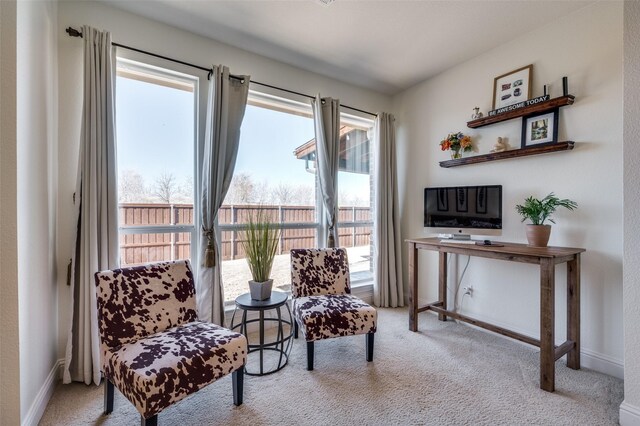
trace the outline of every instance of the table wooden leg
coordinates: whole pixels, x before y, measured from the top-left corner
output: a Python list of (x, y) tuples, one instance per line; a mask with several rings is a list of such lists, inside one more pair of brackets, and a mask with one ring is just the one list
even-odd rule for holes
[(576, 254), (574, 259), (567, 263), (567, 340), (575, 342), (573, 349), (567, 353), (567, 367), (574, 369), (580, 369), (580, 266), (580, 254)]
[(553, 259), (545, 258), (540, 259), (540, 385), (541, 389), (551, 392), (555, 390), (555, 312), (554, 306), (555, 302), (555, 264)]
[[(439, 296), (439, 300), (444, 305), (442, 305), (444, 309), (447, 309), (447, 252), (439, 252), (439, 284), (438, 288)], [(447, 321), (447, 315), (439, 313), (437, 318), (441, 321)]]
[(418, 258), (417, 260), (418, 250), (415, 244), (410, 242), (408, 245), (408, 265), (409, 287), (409, 330), (414, 332), (418, 331)]

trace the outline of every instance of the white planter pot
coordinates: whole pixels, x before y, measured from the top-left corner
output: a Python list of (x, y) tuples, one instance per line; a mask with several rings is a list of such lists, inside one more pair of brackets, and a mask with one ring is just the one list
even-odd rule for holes
[(270, 299), (271, 295), (273, 283), (273, 279), (270, 279), (264, 282), (256, 282), (252, 280), (249, 281), (250, 293), (252, 299), (260, 301)]

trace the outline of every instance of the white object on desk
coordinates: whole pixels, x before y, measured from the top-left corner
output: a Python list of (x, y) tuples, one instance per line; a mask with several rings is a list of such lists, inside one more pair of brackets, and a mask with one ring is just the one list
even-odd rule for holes
[(476, 242), (476, 240), (465, 240), (447, 239), (442, 239), (441, 238), (440, 243), (460, 244), (475, 244)]

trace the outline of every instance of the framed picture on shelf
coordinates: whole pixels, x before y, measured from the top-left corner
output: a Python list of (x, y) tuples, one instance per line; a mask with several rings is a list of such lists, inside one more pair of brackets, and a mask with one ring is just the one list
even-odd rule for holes
[(532, 74), (532, 64), (499, 76), (494, 79), (493, 96), (493, 110), (521, 102), (529, 99), (531, 94)]
[(556, 107), (552, 112), (541, 114), (527, 116), (522, 119), (522, 126), (521, 149), (535, 145), (556, 143), (558, 136), (558, 110)]

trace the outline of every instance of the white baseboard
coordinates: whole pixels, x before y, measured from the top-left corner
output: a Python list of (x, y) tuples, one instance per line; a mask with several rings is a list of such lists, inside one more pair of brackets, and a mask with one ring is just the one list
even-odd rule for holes
[[(624, 379), (624, 365), (622, 361), (613, 358), (607, 355), (601, 354), (589, 349), (583, 347), (580, 352), (581, 356), (581, 366), (622, 380)], [(508, 324), (474, 313), (469, 315), (474, 318), (518, 333), (538, 339), (540, 336), (533, 336), (529, 331), (523, 330)], [(511, 339), (505, 336), (487, 330), (482, 328), (476, 327), (468, 323), (460, 322), (462, 324), (484, 332), (490, 333), (530, 347), (531, 345)]]
[(21, 423), (22, 426), (36, 426), (39, 422), (53, 393), (58, 380), (61, 376), (61, 372), (64, 365), (64, 359), (59, 359), (54, 365), (32, 403), (30, 408)]
[(601, 354), (585, 348), (581, 348), (581, 366), (608, 375), (615, 377), (622, 380), (624, 379), (624, 365), (622, 361), (613, 358), (607, 355)]
[(640, 425), (640, 408), (629, 404), (623, 401), (620, 407), (619, 416), (619, 424), (622, 426), (636, 426)]

